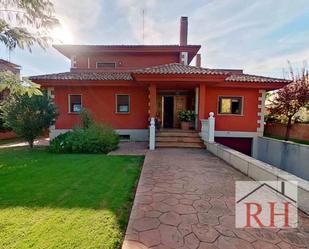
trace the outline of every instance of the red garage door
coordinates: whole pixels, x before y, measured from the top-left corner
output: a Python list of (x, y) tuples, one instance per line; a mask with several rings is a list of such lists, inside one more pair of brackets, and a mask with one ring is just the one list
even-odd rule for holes
[(236, 150), (250, 156), (252, 155), (252, 138), (240, 138), (222, 137), (215, 137), (215, 141), (226, 146)]

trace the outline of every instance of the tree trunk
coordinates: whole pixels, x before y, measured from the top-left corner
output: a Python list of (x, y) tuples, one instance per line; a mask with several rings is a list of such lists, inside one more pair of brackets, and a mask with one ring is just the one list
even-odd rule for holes
[(31, 149), (33, 149), (34, 144), (34, 140), (29, 140), (28, 142)]
[(288, 121), (286, 129), (285, 137), (285, 141), (288, 141), (289, 139), (290, 132), (292, 119), (292, 116), (289, 116), (288, 119)]

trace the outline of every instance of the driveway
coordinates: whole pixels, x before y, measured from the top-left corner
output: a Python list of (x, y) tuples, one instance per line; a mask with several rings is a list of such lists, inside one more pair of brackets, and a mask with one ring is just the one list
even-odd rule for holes
[(239, 248), (243, 249), (256, 248), (266, 249), (271, 248), (309, 248), (309, 219), (304, 214), (300, 213), (298, 229), (281, 230), (269, 229), (236, 229), (234, 225), (234, 199), (235, 195), (234, 186), (236, 180), (250, 180), (248, 178), (205, 150), (193, 149), (160, 149), (147, 152), (127, 230), (122, 249), (143, 249), (147, 248), (164, 249), (172, 248), (227, 249)]
[[(8, 148), (12, 148), (19, 147), (29, 146), (29, 144), (27, 142), (23, 141), (18, 141), (10, 143), (0, 145), (0, 149)], [(34, 146), (49, 146), (50, 139), (48, 138), (39, 138), (34, 141)]]

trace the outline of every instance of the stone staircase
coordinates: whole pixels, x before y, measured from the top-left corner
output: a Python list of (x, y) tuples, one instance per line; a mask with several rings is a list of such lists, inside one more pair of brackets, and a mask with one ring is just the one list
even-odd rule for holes
[(205, 148), (205, 146), (199, 135), (197, 131), (188, 130), (172, 129), (162, 129), (156, 132), (156, 148)]

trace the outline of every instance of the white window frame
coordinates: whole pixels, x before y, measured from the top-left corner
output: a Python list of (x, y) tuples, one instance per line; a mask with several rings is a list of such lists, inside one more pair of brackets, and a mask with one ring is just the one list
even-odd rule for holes
[[(97, 61), (96, 64), (96, 69), (108, 68), (106, 69), (116, 68), (117, 67), (117, 63), (113, 61), (114, 62), (109, 62)], [(116, 66), (112, 67), (98, 67), (98, 63), (104, 63), (113, 64)]]
[[(217, 105), (217, 115), (224, 116), (244, 116), (244, 96), (230, 95), (220, 95), (218, 96)], [(240, 114), (226, 113), (220, 113), (220, 98), (231, 98), (229, 99), (236, 98), (240, 98), (241, 100), (241, 110)]]
[(71, 68), (75, 68), (73, 69), (77, 68), (77, 57), (74, 55), (72, 55), (71, 58)]
[(80, 114), (80, 112), (72, 112), (71, 109), (71, 96), (78, 95), (81, 97), (81, 110), (83, 107), (83, 98), (82, 94), (78, 93), (71, 93), (73, 94), (68, 94), (68, 113), (71, 114)]
[[(129, 94), (125, 94), (119, 93), (120, 94), (115, 94), (115, 104), (116, 112), (114, 113), (119, 114), (130, 114), (131, 110), (131, 96)], [(119, 112), (118, 109), (118, 96), (128, 96), (128, 112)]]

